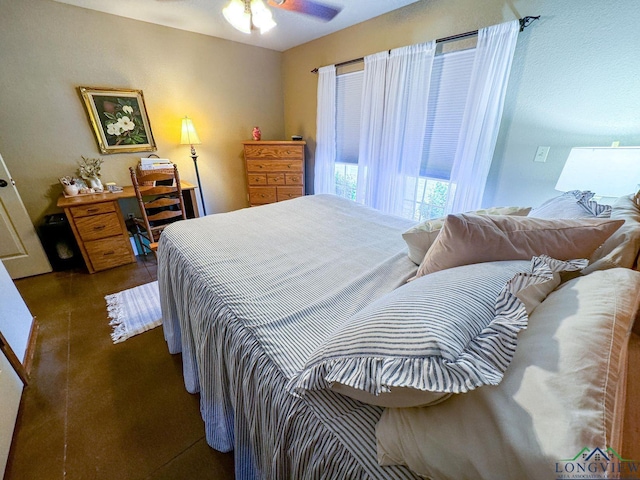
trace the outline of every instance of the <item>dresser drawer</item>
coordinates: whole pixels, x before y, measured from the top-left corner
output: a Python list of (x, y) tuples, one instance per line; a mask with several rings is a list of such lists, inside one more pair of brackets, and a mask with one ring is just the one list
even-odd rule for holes
[(113, 202), (104, 202), (102, 203), (98, 203), (92, 204), (73, 207), (70, 208), (71, 213), (74, 218), (76, 218), (112, 212), (116, 212), (116, 207)]
[(271, 174), (267, 174), (267, 184), (270, 185), (285, 185), (285, 174), (283, 173), (273, 173)]
[(255, 158), (259, 159), (263, 158), (280, 159), (286, 159), (290, 158), (303, 159), (303, 145), (288, 146), (272, 145), (245, 145), (245, 158)]
[(288, 160), (274, 160), (252, 159), (247, 159), (247, 171), (251, 174), (266, 172), (296, 172), (303, 173), (303, 161), (294, 159)]
[(248, 174), (247, 176), (248, 184), (251, 185), (266, 185), (267, 183), (267, 175), (263, 174)]
[(303, 185), (303, 175), (301, 174), (285, 174), (285, 184), (288, 185)]
[(80, 236), (84, 242), (101, 238), (111, 237), (115, 235), (122, 235), (122, 229), (120, 225), (120, 220), (116, 213), (105, 213), (101, 215), (94, 215), (90, 217), (83, 217), (76, 219), (76, 227)]
[(77, 218), (75, 222), (78, 232), (83, 241), (88, 241), (123, 234), (119, 219), (117, 213), (109, 213), (105, 214)]
[(277, 187), (249, 187), (249, 200), (251, 205), (264, 204), (276, 202), (277, 197), (276, 190)]
[(278, 187), (277, 192), (277, 202), (290, 199), (300, 197), (304, 195), (303, 189), (300, 185), (300, 187)]
[(94, 271), (104, 270), (110, 268), (126, 264), (131, 263), (132, 259), (131, 249), (129, 239), (121, 236), (107, 238), (85, 242), (86, 251)]

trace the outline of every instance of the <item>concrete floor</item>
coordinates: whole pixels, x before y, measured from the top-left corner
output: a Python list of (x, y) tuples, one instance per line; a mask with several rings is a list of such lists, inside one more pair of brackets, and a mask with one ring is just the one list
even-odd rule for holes
[(203, 423), (199, 411), (199, 397), (188, 393), (184, 388), (180, 355), (169, 355), (160, 327), (114, 345), (111, 340), (104, 296), (155, 280), (157, 266), (153, 256), (139, 257), (138, 263), (90, 275), (83, 270), (71, 270), (18, 280), (16, 284), (31, 312), (38, 319), (39, 329), (30, 385), (24, 391), (4, 480), (87, 479), (123, 480), (128, 479), (233, 479), (233, 455), (216, 452), (205, 443)]

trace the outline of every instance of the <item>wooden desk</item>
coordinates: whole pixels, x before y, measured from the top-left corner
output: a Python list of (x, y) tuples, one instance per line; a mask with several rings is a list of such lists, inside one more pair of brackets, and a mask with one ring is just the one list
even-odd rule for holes
[[(57, 203), (58, 207), (63, 208), (82, 254), (89, 273), (93, 273), (126, 264), (135, 262), (135, 256), (129, 238), (129, 234), (118, 201), (124, 199), (135, 198), (135, 193), (132, 186), (125, 186), (122, 192), (112, 193), (103, 193), (70, 197), (60, 196)], [(188, 218), (194, 218), (199, 216), (198, 208), (195, 193), (195, 185), (181, 181), (186, 212)]]

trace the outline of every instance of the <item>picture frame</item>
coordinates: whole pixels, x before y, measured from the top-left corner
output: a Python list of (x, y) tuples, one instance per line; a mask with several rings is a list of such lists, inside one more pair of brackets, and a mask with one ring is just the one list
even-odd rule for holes
[(140, 152), (157, 150), (146, 109), (142, 90), (86, 87), (77, 87), (87, 112), (89, 121), (94, 131), (100, 152), (106, 154)]

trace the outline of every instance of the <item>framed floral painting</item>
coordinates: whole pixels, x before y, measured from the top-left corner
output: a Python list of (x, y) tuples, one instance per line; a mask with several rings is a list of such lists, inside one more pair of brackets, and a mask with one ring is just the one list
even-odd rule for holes
[(79, 91), (85, 105), (89, 119), (95, 133), (100, 152), (105, 154), (152, 151), (157, 149), (152, 135), (150, 123), (147, 114), (142, 91), (136, 90), (85, 87), (79, 87)]

